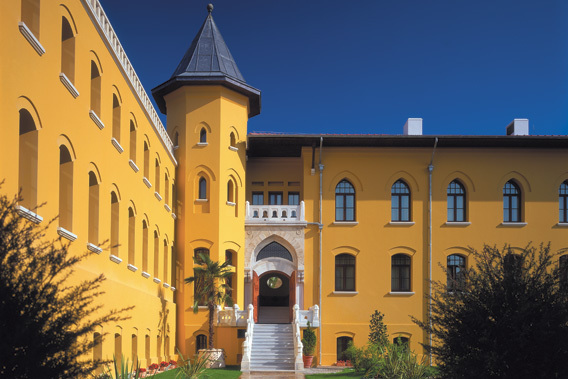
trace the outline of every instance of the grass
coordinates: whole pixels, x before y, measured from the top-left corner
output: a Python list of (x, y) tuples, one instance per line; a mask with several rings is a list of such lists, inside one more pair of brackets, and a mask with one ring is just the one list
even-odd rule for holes
[[(207, 369), (202, 377), (204, 379), (208, 378), (217, 379), (236, 379), (241, 375), (240, 366), (228, 366), (223, 369)], [(178, 372), (176, 368), (175, 370), (170, 370), (163, 373), (159, 374), (154, 377), (156, 379), (175, 379)]]
[(361, 378), (361, 375), (357, 373), (352, 369), (347, 368), (342, 371), (338, 373), (316, 374), (311, 374), (305, 375), (306, 379), (328, 378), (338, 379), (351, 378)]

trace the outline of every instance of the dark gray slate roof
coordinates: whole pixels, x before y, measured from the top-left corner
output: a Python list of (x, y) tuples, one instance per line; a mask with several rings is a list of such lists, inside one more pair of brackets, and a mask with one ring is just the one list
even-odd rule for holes
[(161, 112), (167, 114), (164, 96), (185, 85), (222, 85), (244, 95), (249, 98), (249, 118), (260, 114), (261, 102), (260, 91), (246, 83), (233, 58), (211, 15), (212, 5), (208, 6), (209, 13), (202, 26), (171, 77), (168, 81), (152, 89), (152, 93)]

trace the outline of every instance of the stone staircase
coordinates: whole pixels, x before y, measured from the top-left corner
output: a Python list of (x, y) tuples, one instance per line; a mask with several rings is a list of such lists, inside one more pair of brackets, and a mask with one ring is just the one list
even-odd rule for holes
[(251, 354), (250, 371), (272, 371), (289, 370), (293, 371), (295, 366), (293, 332), (291, 324), (255, 324), (254, 329)]

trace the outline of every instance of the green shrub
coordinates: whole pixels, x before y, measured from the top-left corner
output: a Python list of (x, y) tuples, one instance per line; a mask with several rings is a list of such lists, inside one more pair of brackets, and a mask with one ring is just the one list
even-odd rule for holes
[(309, 321), (308, 322), (308, 326), (306, 330), (304, 330), (303, 339), (302, 338), (303, 350), (303, 354), (306, 356), (313, 356), (315, 349), (317, 341), (315, 333), (311, 327)]

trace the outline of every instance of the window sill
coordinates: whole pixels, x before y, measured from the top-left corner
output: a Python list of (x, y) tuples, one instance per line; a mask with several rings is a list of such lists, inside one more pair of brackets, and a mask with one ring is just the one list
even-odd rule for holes
[(139, 168), (138, 167), (133, 160), (129, 160), (129, 164), (132, 169), (135, 173), (139, 172)]
[(176, 291), (176, 288), (172, 286), (169, 288), (173, 291)]
[(209, 309), (208, 306), (198, 306), (198, 309), (201, 310), (207, 310)]
[(331, 293), (335, 295), (346, 296), (354, 296), (358, 294), (358, 291), (334, 291)]
[(104, 124), (93, 110), (89, 110), (89, 115), (92, 120), (100, 130), (104, 129)]
[(208, 199), (195, 199), (195, 202), (201, 203), (205, 203), (208, 202)]
[(555, 225), (558, 227), (567, 227), (568, 229), (568, 223), (560, 222)]
[(92, 252), (98, 254), (100, 254), (102, 252), (102, 248), (99, 247), (94, 244), (90, 243), (87, 243), (87, 249)]
[(162, 281), (158, 278), (154, 277), (153, 279), (153, 283), (154, 282), (158, 284)]
[(149, 180), (145, 177), (143, 177), (143, 181), (145, 185), (149, 188), (153, 187), (152, 186), (152, 185)]
[(174, 220), (178, 219), (177, 218), (176, 214), (174, 213), (171, 214), (171, 215)]
[(64, 238), (65, 238), (72, 242), (76, 240), (77, 239), (77, 235), (76, 235), (62, 227), (58, 227), (57, 230), (58, 235), (59, 235)]
[(21, 33), (32, 46), (35, 50), (40, 56), (44, 54), (45, 53), (45, 49), (24, 22), (19, 22), (18, 25), (19, 25), (19, 29)]
[(415, 294), (415, 292), (410, 292), (396, 291), (392, 291), (388, 293), (390, 294), (388, 295), (395, 296), (411, 296)]
[(150, 274), (144, 271), (142, 271), (141, 275), (145, 278), (149, 278), (150, 276)]
[(124, 151), (124, 150), (118, 141), (113, 137), (112, 139), (111, 137), (111, 142), (112, 144), (121, 155)]
[(171, 211), (171, 209), (168, 204), (164, 204), (164, 207), (169, 214)]
[(162, 200), (162, 196), (157, 192), (154, 193), (154, 194), (156, 198), (160, 201)]
[(230, 206), (236, 206), (236, 203), (228, 201), (225, 203)]
[(116, 256), (112, 254), (110, 254), (109, 259), (113, 262), (117, 264), (120, 264), (122, 261), (122, 259), (117, 256)]
[(236, 152), (238, 152), (239, 149), (238, 148), (233, 146), (229, 146), (229, 150)]
[(170, 285), (167, 283), (163, 283), (163, 287), (166, 288), (170, 288)]
[(60, 79), (63, 84), (71, 94), (74, 98), (77, 98), (79, 96), (79, 92), (77, 90), (71, 82), (64, 73), (60, 73), (59, 75)]
[(42, 223), (43, 219), (44, 218), (35, 213), (20, 205), (19, 206), (18, 204), (17, 209), (19, 215), (36, 224)]
[(127, 267), (130, 271), (135, 272), (139, 269), (135, 266), (131, 264), (128, 264)]
[(471, 225), (471, 222), (452, 222), (448, 221), (444, 224), (447, 226), (454, 226), (458, 227), (463, 226), (467, 226)]
[(411, 226), (415, 225), (415, 222), (411, 221), (391, 221), (390, 220), (389, 225), (394, 226)]
[(198, 145), (196, 146), (203, 147), (208, 146), (208, 143), (206, 142), (200, 142), (196, 144)]
[(337, 225), (352, 226), (358, 225), (358, 222), (356, 221), (335, 221), (334, 220), (333, 225)]
[(500, 225), (504, 227), (523, 227), (527, 225), (527, 223), (525, 222), (502, 222)]

